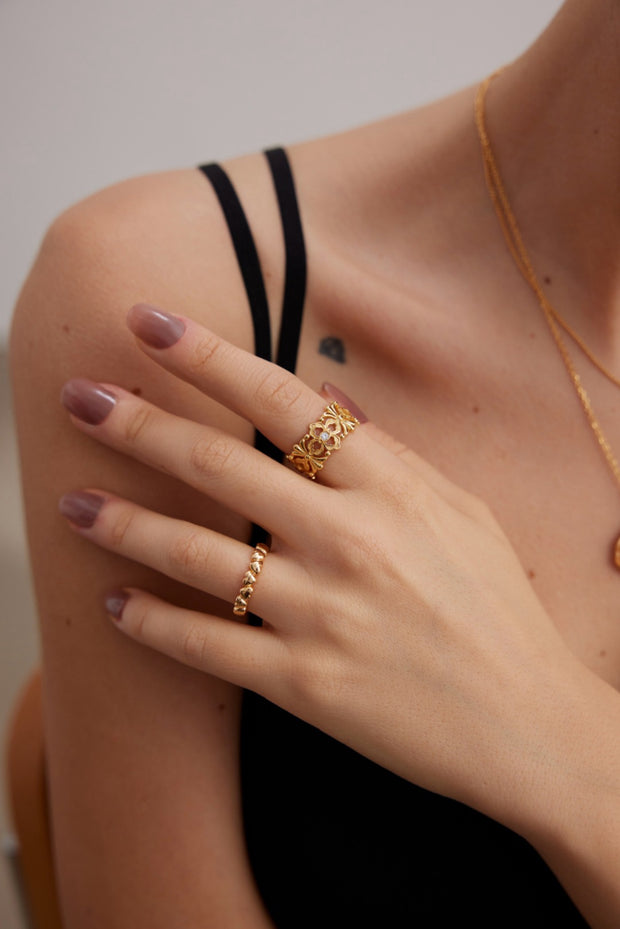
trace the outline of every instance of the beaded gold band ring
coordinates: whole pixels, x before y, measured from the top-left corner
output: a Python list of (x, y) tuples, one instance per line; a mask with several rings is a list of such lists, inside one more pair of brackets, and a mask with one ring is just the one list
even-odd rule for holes
[(325, 462), (332, 452), (340, 447), (342, 440), (361, 422), (349, 411), (334, 400), (325, 410), (318, 421), (310, 424), (307, 432), (293, 448), (287, 459), (292, 462), (296, 469), (310, 479), (315, 480), (317, 474), (324, 466)]
[(257, 578), (262, 569), (266, 554), (268, 554), (270, 550), (266, 544), (259, 543), (254, 550), (251, 557), (249, 567), (243, 578), (241, 588), (234, 602), (233, 611), (234, 615), (245, 615), (248, 607), (248, 602), (253, 593)]

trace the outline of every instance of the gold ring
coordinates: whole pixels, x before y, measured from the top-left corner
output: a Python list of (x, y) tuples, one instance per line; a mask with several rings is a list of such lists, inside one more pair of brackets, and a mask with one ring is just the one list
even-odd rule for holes
[(310, 424), (307, 432), (293, 448), (290, 454), (286, 456), (287, 460), (291, 461), (297, 470), (312, 480), (316, 480), (316, 475), (324, 466), (325, 462), (332, 452), (341, 446), (342, 439), (355, 429), (361, 422), (349, 411), (334, 400), (325, 410), (318, 421)]
[(244, 615), (247, 611), (248, 602), (254, 591), (254, 586), (256, 583), (258, 574), (261, 572), (266, 554), (270, 551), (269, 546), (263, 543), (259, 543), (254, 550), (251, 557), (249, 567), (243, 578), (240, 590), (234, 602), (233, 611), (234, 615)]

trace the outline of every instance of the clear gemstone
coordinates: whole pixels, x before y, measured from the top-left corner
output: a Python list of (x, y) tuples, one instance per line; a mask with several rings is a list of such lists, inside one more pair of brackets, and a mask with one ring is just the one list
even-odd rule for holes
[(324, 431), (320, 433), (320, 439), (324, 442), (325, 442), (330, 438), (330, 434), (328, 432)]

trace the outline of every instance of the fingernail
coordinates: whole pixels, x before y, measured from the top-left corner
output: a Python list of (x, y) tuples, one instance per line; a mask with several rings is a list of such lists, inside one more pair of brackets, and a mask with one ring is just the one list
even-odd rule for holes
[(109, 592), (105, 599), (105, 606), (106, 610), (117, 622), (121, 620), (124, 608), (129, 598), (129, 594), (120, 589)]
[(104, 421), (116, 403), (116, 396), (96, 383), (85, 379), (77, 378), (69, 381), (64, 386), (61, 393), (61, 401), (68, 411), (79, 419), (90, 425), (98, 425)]
[(79, 492), (72, 492), (65, 495), (59, 500), (59, 509), (61, 514), (73, 523), (81, 528), (90, 528), (94, 523), (104, 501), (102, 496), (85, 491)]
[(341, 405), (347, 409), (358, 419), (360, 423), (364, 423), (368, 422), (368, 418), (364, 412), (345, 394), (338, 388), (329, 383), (325, 382), (322, 386), (322, 390), (328, 394)]
[(157, 308), (147, 304), (137, 304), (130, 309), (127, 318), (127, 322), (130, 329), (135, 335), (152, 348), (162, 349), (172, 346), (181, 338), (186, 328), (185, 323), (180, 319)]

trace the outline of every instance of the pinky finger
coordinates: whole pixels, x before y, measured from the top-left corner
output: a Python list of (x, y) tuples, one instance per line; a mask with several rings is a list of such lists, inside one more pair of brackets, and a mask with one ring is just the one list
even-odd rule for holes
[(179, 662), (247, 689), (254, 690), (276, 703), (281, 695), (277, 682), (283, 683), (287, 664), (285, 647), (269, 629), (242, 624), (235, 621), (174, 606), (144, 591), (132, 588), (110, 592), (105, 601), (106, 609), (119, 628), (131, 638), (164, 654)]

